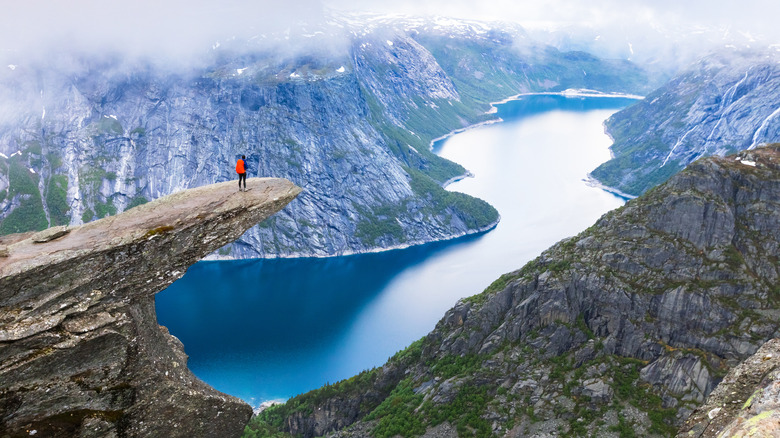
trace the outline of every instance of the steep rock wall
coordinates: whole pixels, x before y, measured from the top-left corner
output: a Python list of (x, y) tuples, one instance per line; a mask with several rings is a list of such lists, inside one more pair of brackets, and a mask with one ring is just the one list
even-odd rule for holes
[(780, 335), (780, 297), (776, 283), (780, 277), (780, 146), (776, 145), (733, 156), (700, 160), (664, 184), (601, 218), (595, 225), (579, 235), (559, 242), (520, 270), (502, 276), (481, 294), (459, 301), (429, 335), (398, 354), (382, 368), (296, 398), (253, 421), (260, 427), (271, 427), (306, 436), (319, 436), (361, 418), (353, 428), (338, 432), (335, 436), (392, 436), (397, 433), (419, 435), (437, 428), (454, 428), (460, 436), (477, 434), (513, 437), (540, 436), (562, 433), (614, 436), (621, 430), (630, 430), (641, 436), (669, 436), (700, 405), (730, 369), (754, 353), (764, 342)]
[(249, 192), (240, 192), (229, 182), (177, 192), (121, 214), (72, 228), (57, 227), (36, 233), (7, 235), (0, 239), (0, 436), (79, 436), (83, 437), (134, 436), (238, 436), (252, 412), (250, 406), (234, 397), (217, 392), (190, 373), (182, 344), (157, 323), (153, 296), (182, 276), (189, 266), (216, 249), (240, 237), (244, 231), (285, 207), (301, 190), (285, 179), (248, 179)]
[(442, 240), (488, 229), (498, 221), (498, 213), (486, 203), (468, 196), (444, 191), (440, 185), (467, 172), (463, 167), (438, 157), (429, 150), (430, 141), (453, 130), (496, 118), (486, 113), (489, 102), (527, 91), (588, 87), (609, 91), (636, 91), (643, 73), (631, 64), (600, 60), (584, 54), (568, 54), (531, 43), (513, 30), (473, 28), (467, 30), (389, 22), (367, 32), (358, 24), (343, 51), (283, 54), (251, 47), (237, 52), (216, 50), (206, 66), (177, 72), (144, 65), (128, 65), (118, 58), (74, 58), (68, 68), (20, 63), (13, 69), (0, 69), (0, 98), (14, 109), (0, 108), (0, 229), (0, 234), (87, 222), (182, 189), (233, 179), (235, 158), (246, 154), (250, 176), (282, 176), (306, 189), (287, 211), (255, 228), (215, 256), (239, 258), (248, 257), (308, 255), (327, 256)]
[(705, 404), (696, 409), (680, 430), (678, 436), (695, 438), (738, 437), (767, 437), (780, 435), (780, 339), (773, 339), (766, 343), (752, 356), (730, 371), (708, 398)]
[(704, 58), (665, 85), (648, 95), (643, 101), (613, 115), (605, 124), (615, 141), (612, 147), (614, 158), (595, 169), (592, 175), (605, 184), (632, 195), (638, 195), (667, 179), (698, 158), (713, 155), (720, 156), (780, 140), (780, 52), (775, 49), (748, 51), (727, 50)]

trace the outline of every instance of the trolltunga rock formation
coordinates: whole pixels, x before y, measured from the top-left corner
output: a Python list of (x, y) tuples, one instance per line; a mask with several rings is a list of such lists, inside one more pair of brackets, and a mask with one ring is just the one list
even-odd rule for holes
[(237, 398), (218, 392), (195, 377), (188, 369), (182, 344), (156, 321), (154, 295), (182, 276), (188, 267), (199, 259), (241, 236), (243, 232), (283, 208), (298, 195), (301, 189), (284, 179), (254, 178), (248, 181), (249, 192), (237, 192), (233, 181), (182, 191), (117, 215), (69, 229), (58, 228), (32, 233), (0, 237), (0, 436), (198, 436), (238, 436), (251, 415), (251, 407)]

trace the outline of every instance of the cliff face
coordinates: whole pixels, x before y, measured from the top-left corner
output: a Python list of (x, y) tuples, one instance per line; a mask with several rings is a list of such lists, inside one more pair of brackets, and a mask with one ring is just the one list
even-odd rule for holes
[(582, 234), (559, 242), (522, 269), (502, 276), (482, 294), (462, 300), (443, 317), (433, 332), (390, 360), (384, 367), (294, 399), (254, 420), (255, 427), (314, 436), (357, 422), (352, 428), (335, 436), (365, 436), (422, 435), (425, 431), (464, 436), (548, 436), (551, 432), (615, 437), (627, 429), (641, 436), (669, 436), (707, 396), (730, 369), (755, 352), (764, 342), (779, 335), (780, 298), (777, 285), (780, 274), (780, 146), (776, 145), (723, 158), (699, 160), (661, 186), (607, 214)]
[(708, 398), (706, 403), (698, 408), (685, 423), (677, 436), (690, 437), (767, 437), (780, 435), (780, 339), (773, 339), (762, 346), (755, 354), (733, 369), (728, 374)]
[(615, 140), (612, 149), (615, 157), (597, 168), (592, 174), (603, 183), (627, 193), (637, 195), (662, 182), (698, 158), (705, 156), (727, 154), (780, 140), (780, 52), (772, 49), (767, 51), (727, 51), (706, 57), (659, 89), (649, 94), (643, 101), (613, 115), (606, 123), (607, 130)]
[(231, 182), (182, 191), (115, 216), (71, 228), (58, 227), (35, 233), (9, 235), (0, 239), (0, 436), (73, 436), (90, 437), (127, 436), (238, 436), (251, 413), (251, 408), (242, 401), (214, 390), (190, 373), (181, 343), (157, 323), (153, 296), (182, 276), (189, 266), (216, 249), (238, 238), (243, 232), (286, 206), (301, 190), (287, 180), (251, 178), (248, 182), (249, 192), (238, 192)]
[(230, 257), (333, 255), (445, 239), (489, 228), (497, 222), (498, 212), (477, 198), (442, 191), (440, 184), (467, 171), (459, 165), (439, 158), (429, 150), (430, 141), (453, 130), (496, 117), (485, 113), (488, 102), (526, 91), (587, 87), (611, 91), (635, 91), (643, 73), (630, 64), (604, 61), (582, 54), (566, 54), (526, 41), (516, 30), (482, 25), (440, 26), (434, 22), (363, 21), (334, 23), (350, 36), (342, 52), (310, 49), (284, 54), (249, 44), (239, 50), (215, 50), (205, 67), (175, 72), (144, 65), (128, 65), (117, 59), (75, 59), (69, 68), (22, 64), (0, 70), (0, 94), (15, 110), (0, 113), (0, 234), (87, 222), (182, 189), (234, 179), (234, 161), (242, 154), (248, 157), (249, 176), (282, 176), (306, 189), (290, 208), (242, 236), (238, 242), (221, 250), (219, 255)]

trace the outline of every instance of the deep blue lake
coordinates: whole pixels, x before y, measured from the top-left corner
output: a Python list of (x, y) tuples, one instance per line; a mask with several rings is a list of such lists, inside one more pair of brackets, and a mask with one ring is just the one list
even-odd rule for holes
[(449, 185), (448, 190), (462, 191), (486, 200), (497, 208), (503, 219), (494, 230), (481, 235), (386, 252), (321, 259), (315, 258), (204, 262), (192, 266), (184, 277), (156, 296), (158, 321), (183, 342), (193, 373), (220, 391), (240, 397), (256, 407), (261, 401), (287, 398), (351, 376), (363, 370), (381, 365), (396, 352), (428, 333), (457, 300), (480, 292), (501, 274), (521, 267), (558, 240), (581, 232), (606, 212), (623, 204), (623, 200), (584, 182), (587, 173), (609, 158), (610, 139), (604, 134), (602, 124), (612, 113), (636, 101), (624, 98), (535, 95), (498, 105), (498, 114), (505, 122), (475, 128), (434, 144), (435, 152), (464, 166), (476, 176)]

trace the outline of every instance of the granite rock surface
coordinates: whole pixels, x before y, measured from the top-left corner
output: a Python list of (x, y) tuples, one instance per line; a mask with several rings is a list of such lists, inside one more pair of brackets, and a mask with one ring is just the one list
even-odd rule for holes
[(37, 233), (15, 234), (0, 238), (8, 255), (0, 259), (0, 436), (54, 436), (105, 437), (144, 436), (239, 436), (252, 411), (250, 406), (237, 398), (220, 393), (195, 377), (187, 368), (187, 358), (181, 342), (156, 322), (154, 295), (182, 276), (189, 266), (216, 249), (237, 239), (248, 229), (282, 209), (300, 193), (300, 189), (285, 179), (248, 178), (249, 191), (239, 192), (232, 181), (181, 191), (116, 215), (79, 226), (55, 228)]

